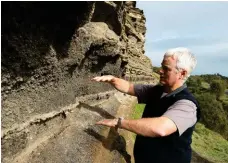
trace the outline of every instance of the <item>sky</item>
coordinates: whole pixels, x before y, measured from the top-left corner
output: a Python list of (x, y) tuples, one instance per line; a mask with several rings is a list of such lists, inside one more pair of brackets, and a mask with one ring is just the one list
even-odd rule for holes
[(137, 1), (136, 7), (143, 10), (146, 20), (146, 25), (147, 31), (146, 31), (145, 54), (147, 56), (152, 60), (152, 65), (156, 66), (160, 66), (165, 52), (170, 48), (185, 47), (190, 49), (197, 59), (197, 65), (192, 74), (194, 75), (207, 74), (213, 74), (218, 73), (227, 77), (228, 75), (228, 2), (222, 1), (218, 2), (194, 1), (190, 2), (184, 1), (175, 2), (167, 1), (160, 2), (152, 1)]

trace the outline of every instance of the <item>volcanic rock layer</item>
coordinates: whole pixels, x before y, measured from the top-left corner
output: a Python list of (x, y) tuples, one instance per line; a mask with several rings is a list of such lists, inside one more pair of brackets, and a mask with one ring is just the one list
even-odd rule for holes
[(151, 61), (144, 55), (145, 29), (145, 18), (142, 11), (135, 7), (135, 2), (110, 2), (2, 2), (2, 36), (1, 68), (2, 120), (2, 163), (16, 162), (95, 162), (103, 157), (98, 159), (95, 155), (104, 149), (111, 151), (112, 159), (107, 159), (111, 162), (123, 159), (129, 163), (130, 156), (126, 150), (126, 140), (119, 135), (117, 131), (110, 130), (107, 137), (103, 135), (106, 131), (103, 127), (95, 126), (95, 122), (103, 118), (113, 118), (117, 116), (120, 108), (126, 105), (120, 100), (124, 98), (130, 107), (134, 100), (127, 96), (116, 93), (110, 85), (91, 81), (92, 77), (109, 74), (133, 81), (153, 81)]

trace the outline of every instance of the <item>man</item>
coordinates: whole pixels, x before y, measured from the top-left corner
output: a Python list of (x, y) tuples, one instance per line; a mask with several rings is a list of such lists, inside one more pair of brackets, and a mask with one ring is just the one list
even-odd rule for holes
[(139, 103), (145, 103), (146, 105), (141, 119), (132, 120), (128, 119), (107, 119), (97, 122), (97, 124), (112, 127), (117, 127), (136, 133), (137, 135), (134, 148), (135, 163), (190, 163), (191, 159), (191, 149), (192, 135), (195, 124), (199, 118), (199, 107), (197, 102), (193, 96), (189, 92), (185, 83), (190, 74), (195, 67), (197, 61), (189, 50), (185, 48), (176, 48), (168, 50), (165, 54), (161, 65), (160, 76), (160, 85), (153, 86), (151, 85), (142, 85), (136, 84), (136, 85), (124, 80), (110, 75), (92, 78), (94, 81), (103, 82), (107, 82), (113, 85), (117, 90), (137, 97)]

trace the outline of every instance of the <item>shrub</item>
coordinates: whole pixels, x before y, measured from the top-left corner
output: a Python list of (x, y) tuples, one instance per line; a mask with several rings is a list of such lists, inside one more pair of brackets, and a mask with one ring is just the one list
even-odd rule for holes
[(198, 94), (196, 95), (196, 99), (197, 99), (201, 108), (201, 122), (203, 122), (207, 128), (220, 133), (224, 136), (227, 137), (225, 130), (226, 129), (228, 128), (228, 122), (227, 117), (222, 105), (219, 101), (216, 100), (216, 96), (212, 94), (208, 93), (203, 93), (205, 94)]
[(223, 95), (224, 95), (226, 87), (225, 88), (225, 83), (221, 80), (214, 80), (211, 84), (210, 86), (211, 90), (211, 92), (216, 94), (217, 99)]

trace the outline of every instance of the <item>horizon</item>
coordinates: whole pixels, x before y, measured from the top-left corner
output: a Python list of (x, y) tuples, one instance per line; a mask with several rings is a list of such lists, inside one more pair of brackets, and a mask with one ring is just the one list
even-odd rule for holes
[(208, 2), (198, 1), (188, 2), (180, 1), (176, 2), (162, 1), (158, 2), (154, 1), (136, 1), (136, 7), (143, 10), (146, 20), (146, 28), (145, 55), (151, 59), (153, 67), (159, 67), (165, 53), (169, 48), (185, 47), (190, 49), (196, 57), (197, 63), (195, 70), (192, 73), (192, 75), (220, 74), (220, 75), (228, 77), (228, 70), (226, 69), (228, 61), (228, 30), (227, 32), (228, 22), (226, 16), (228, 13), (228, 2)]

